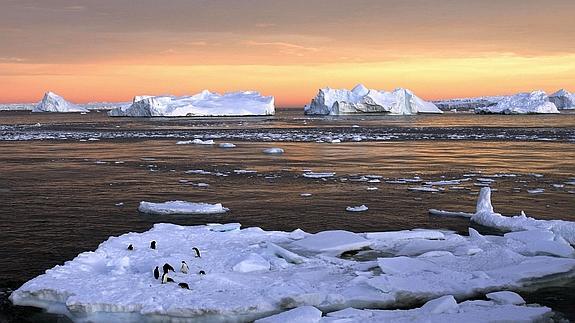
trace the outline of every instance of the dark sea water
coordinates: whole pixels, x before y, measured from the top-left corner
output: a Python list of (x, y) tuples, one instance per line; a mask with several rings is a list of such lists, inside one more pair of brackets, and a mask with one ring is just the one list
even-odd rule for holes
[[(7, 299), (9, 292), (47, 269), (72, 259), (79, 253), (95, 249), (110, 236), (146, 231), (159, 222), (193, 225), (215, 222), (240, 222), (244, 227), (257, 226), (271, 230), (291, 230), (298, 228), (311, 232), (338, 228), (358, 232), (424, 228), (444, 228), (466, 233), (470, 223), (465, 219), (429, 216), (428, 208), (473, 212), (478, 188), (475, 180), (461, 182), (459, 190), (447, 185), (438, 193), (411, 192), (407, 188), (418, 184), (392, 184), (385, 181), (418, 176), (424, 181), (460, 179), (473, 174), (494, 179), (493, 203), (498, 212), (514, 216), (522, 210), (535, 218), (575, 220), (575, 185), (552, 186), (575, 181), (575, 114), (544, 116), (483, 116), (468, 114), (398, 117), (385, 116), (325, 118), (308, 117), (294, 110), (279, 110), (277, 116), (261, 118), (167, 119), (110, 119), (103, 113), (93, 112), (86, 115), (32, 114), (25, 112), (0, 112), (0, 203), (0, 321), (66, 321), (56, 316), (43, 315), (32, 309), (11, 306)], [(220, 203), (232, 210), (224, 215), (163, 218), (138, 214), (138, 203), (143, 200), (157, 202), (176, 199), (201, 202)], [(573, 283), (525, 295), (529, 301), (542, 303), (575, 320), (575, 288)], [(176, 145), (177, 140), (214, 138), (216, 142), (234, 142), (237, 148), (223, 149), (215, 145)], [(301, 175), (307, 170), (337, 173), (334, 177), (323, 180), (305, 178)], [(363, 204), (369, 206), (369, 211), (355, 214), (347, 213), (344, 208)], [(284, 155), (265, 155), (261, 150), (277, 146), (285, 150)], [(380, 183), (365, 183), (364, 175), (381, 175)], [(530, 194), (528, 190), (543, 188), (542, 194)], [(189, 173), (189, 170), (203, 170), (212, 174)], [(255, 170), (255, 173), (237, 173), (236, 170)], [(341, 138), (343, 143), (325, 142)], [(209, 187), (199, 187), (197, 183), (208, 183)], [(301, 193), (311, 193), (311, 197), (301, 197)], [(379, 187), (369, 192), (366, 187)]]

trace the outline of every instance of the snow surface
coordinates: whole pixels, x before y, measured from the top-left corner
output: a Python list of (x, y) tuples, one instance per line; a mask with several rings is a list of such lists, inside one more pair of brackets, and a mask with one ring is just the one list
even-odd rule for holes
[(275, 115), (274, 97), (268, 96), (262, 96), (258, 92), (250, 91), (227, 93), (223, 94), (213, 93), (205, 90), (200, 93), (190, 96), (184, 96), (180, 97), (172, 96), (136, 96), (130, 106), (126, 107), (119, 107), (108, 112), (109, 116), (122, 117), (181, 117), (190, 116), (194, 117), (201, 116), (240, 116)]
[[(551, 310), (547, 308), (511, 306), (511, 296), (493, 296), (494, 301), (469, 301), (458, 304), (453, 300), (482, 296), (489, 292), (537, 287), (571, 278), (575, 265), (575, 258), (524, 254), (524, 247), (514, 238), (481, 235), (472, 228), (468, 237), (450, 231), (418, 230), (361, 234), (344, 231), (325, 231), (310, 235), (298, 229), (293, 232), (265, 231), (259, 228), (240, 229), (239, 223), (221, 225), (181, 226), (170, 224), (157, 224), (148, 232), (127, 234), (110, 238), (93, 251), (82, 253), (72, 260), (48, 270), (43, 274), (27, 282), (11, 294), (10, 299), (14, 304), (40, 307), (54, 313), (62, 313), (76, 321), (91, 322), (132, 321), (196, 322), (219, 321), (249, 321), (271, 316), (294, 308), (312, 306), (327, 314), (323, 319), (349, 318), (346, 322), (355, 322), (364, 317), (369, 321), (429, 319), (433, 322), (454, 321), (488, 321), (496, 319), (535, 319)], [(183, 260), (189, 265), (189, 273), (169, 273), (176, 283), (186, 282), (191, 290), (181, 289), (174, 283), (162, 284), (152, 276), (153, 269), (166, 263), (176, 266)], [(343, 252), (362, 249), (358, 253), (367, 252), (388, 256), (370, 260), (343, 259), (335, 256)], [(405, 311), (388, 311), (358, 310), (366, 308), (395, 308), (416, 305), (431, 300), (421, 308)], [(291, 319), (317, 311), (300, 309), (279, 318)], [(549, 238), (542, 234), (533, 236), (533, 241)], [(153, 250), (148, 247), (152, 240), (157, 241), (157, 248)], [(195, 257), (194, 247), (201, 251), (201, 258)], [(131, 244), (135, 250), (126, 249)]]
[(575, 109), (575, 94), (571, 93), (568, 91), (564, 89), (560, 89), (560, 90), (550, 95), (549, 96), (549, 100), (555, 104), (558, 109)]
[(46, 92), (43, 98), (32, 110), (32, 112), (55, 112), (59, 113), (88, 112), (89, 110), (69, 102), (60, 96), (52, 92)]
[(312, 306), (301, 306), (288, 311), (271, 316), (266, 318), (260, 319), (255, 321), (255, 323), (315, 323), (320, 321), (322, 317), (322, 312), (316, 308)]
[(141, 201), (138, 210), (143, 213), (160, 215), (193, 214), (215, 214), (224, 213), (230, 210), (219, 204), (197, 203), (182, 201), (169, 201), (161, 203), (156, 203)]
[(559, 113), (554, 103), (549, 101), (550, 100), (546, 93), (542, 91), (536, 91), (528, 93), (521, 93), (507, 97), (503, 97), (498, 101), (496, 105), (476, 108), (475, 113), (500, 114), (540, 114)]
[(414, 94), (410, 90), (399, 88), (391, 92), (381, 91), (366, 88), (363, 84), (359, 84), (350, 91), (346, 89), (336, 89), (326, 88), (320, 89), (316, 97), (312, 99), (311, 103), (304, 108), (305, 114), (320, 115), (336, 115), (366, 113), (385, 113), (397, 115), (408, 115), (420, 113), (443, 113), (433, 103), (422, 100)]

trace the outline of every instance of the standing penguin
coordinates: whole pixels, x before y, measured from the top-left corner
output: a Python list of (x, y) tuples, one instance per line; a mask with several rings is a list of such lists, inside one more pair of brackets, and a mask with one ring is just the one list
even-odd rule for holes
[(156, 279), (160, 278), (159, 277), (159, 268), (160, 267), (156, 266), (153, 272), (155, 280)]
[(171, 282), (175, 282), (174, 281), (173, 279), (169, 277), (167, 273), (165, 273), (162, 275), (162, 279), (161, 283), (163, 284)]
[(157, 241), (153, 240), (150, 242), (150, 248), (152, 249), (156, 249), (156, 242)]
[(134, 249), (132, 244), (128, 244), (130, 245), (126, 248), (131, 251)]
[(197, 258), (201, 257), (200, 252), (198, 248), (194, 247), (195, 248), (191, 248), (195, 251), (196, 255), (196, 257), (199, 257)]
[(163, 271), (164, 273), (168, 273), (170, 270), (174, 272), (176, 271), (174, 269), (170, 264), (166, 263), (163, 266)]
[(181, 267), (180, 270), (182, 273), (187, 274), (189, 272), (189, 268), (185, 261), (182, 261)]
[(184, 289), (188, 289), (189, 291), (189, 285), (186, 283), (182, 283), (184, 282), (180, 283), (179, 282), (178, 286)]

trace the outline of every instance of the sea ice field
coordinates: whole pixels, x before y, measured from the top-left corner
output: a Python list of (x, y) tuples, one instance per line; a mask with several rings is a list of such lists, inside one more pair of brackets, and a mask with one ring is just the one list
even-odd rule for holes
[[(303, 322), (520, 321), (575, 320), (575, 261), (573, 247), (575, 240), (575, 113), (501, 116), (497, 115), (454, 114), (405, 116), (303, 116), (301, 111), (276, 109), (276, 116), (247, 118), (109, 119), (105, 113), (92, 111), (84, 115), (37, 114), (10, 111), (0, 113), (0, 233), (0, 257), (5, 260), (0, 276), (0, 320), (9, 322), (220, 321)], [(168, 263), (175, 269), (167, 273), (174, 283), (154, 278), (154, 269)], [(182, 273), (182, 260), (190, 267)]]

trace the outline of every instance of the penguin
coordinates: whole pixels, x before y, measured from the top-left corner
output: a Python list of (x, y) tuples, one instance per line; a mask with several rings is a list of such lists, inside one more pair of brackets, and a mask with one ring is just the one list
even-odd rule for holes
[(189, 268), (185, 261), (182, 261), (181, 267), (180, 270), (182, 273), (187, 274), (189, 270)]
[(166, 263), (163, 266), (163, 271), (164, 273), (168, 273), (170, 270), (174, 272), (176, 271), (174, 269), (170, 264)]
[(188, 289), (189, 291), (189, 287), (187, 283), (179, 283), (178, 286), (184, 289)]
[(194, 247), (195, 248), (191, 248), (195, 251), (196, 255), (196, 257), (200, 258), (201, 257), (200, 252), (198, 248)]
[(150, 242), (150, 248), (152, 249), (156, 249), (156, 242), (157, 241), (153, 240)]
[(130, 245), (126, 248), (131, 251), (134, 249), (132, 244), (128, 244)]
[(205, 271), (204, 270), (200, 270), (198, 274), (201, 275), (206, 275)]
[(159, 268), (160, 267), (156, 266), (153, 272), (154, 274), (155, 279), (158, 279), (159, 277)]
[(172, 282), (174, 282), (174, 280), (173, 279), (169, 277), (167, 273), (164, 273), (162, 276), (162, 282), (160, 283), (164, 284)]

